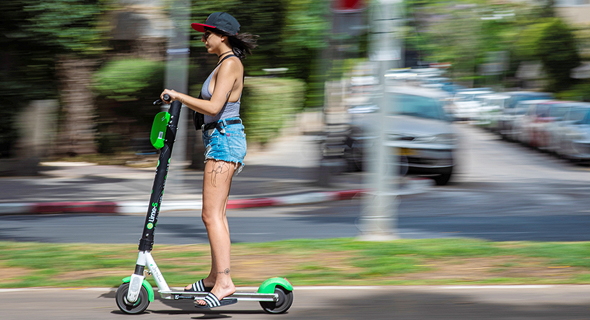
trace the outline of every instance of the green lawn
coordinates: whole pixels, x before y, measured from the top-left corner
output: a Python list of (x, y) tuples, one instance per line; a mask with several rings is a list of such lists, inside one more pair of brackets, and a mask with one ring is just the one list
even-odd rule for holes
[[(401, 240), (386, 242), (364, 242), (351, 239), (330, 239), (326, 240), (295, 240), (264, 243), (233, 244), (232, 249), (232, 275), (236, 285), (256, 286), (267, 278), (277, 276), (286, 277), (295, 285), (380, 285), (523, 284), (573, 284), (590, 283), (590, 242), (494, 242), (466, 239)], [(122, 279), (133, 272), (137, 253), (137, 245), (87, 244), (58, 244), (15, 242), (0, 242), (0, 288), (27, 287), (117, 287)], [(206, 276), (209, 266), (209, 245), (155, 245), (152, 253), (170, 286), (183, 286)], [(153, 282), (148, 275), (148, 281)]]

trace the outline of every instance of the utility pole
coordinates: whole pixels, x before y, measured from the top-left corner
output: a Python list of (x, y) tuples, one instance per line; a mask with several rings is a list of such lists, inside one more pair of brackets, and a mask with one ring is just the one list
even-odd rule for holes
[(399, 239), (397, 232), (397, 215), (398, 203), (397, 194), (399, 186), (399, 166), (397, 162), (398, 149), (385, 146), (387, 135), (387, 116), (391, 116), (391, 106), (395, 104), (390, 95), (386, 96), (385, 72), (389, 69), (402, 66), (402, 46), (400, 32), (402, 25), (402, 0), (379, 0), (371, 2), (370, 15), (371, 25), (370, 38), (370, 59), (377, 67), (376, 75), (381, 91), (380, 95), (377, 99), (379, 106), (378, 111), (373, 114), (370, 129), (369, 136), (374, 137), (372, 145), (365, 147), (365, 151), (368, 167), (365, 184), (369, 192), (363, 198), (363, 210), (360, 220), (360, 240), (381, 241)]
[[(169, 34), (165, 78), (165, 88), (174, 90), (183, 93), (188, 93), (188, 77), (189, 55), (190, 18), (191, 6), (190, 0), (175, 0), (171, 2), (170, 19), (172, 23), (172, 27)], [(170, 162), (171, 166), (167, 180), (168, 188), (173, 194), (182, 192), (183, 186), (183, 169), (187, 168), (186, 157), (188, 107), (182, 105), (176, 138)], [(169, 105), (164, 105), (164, 112), (168, 109)]]

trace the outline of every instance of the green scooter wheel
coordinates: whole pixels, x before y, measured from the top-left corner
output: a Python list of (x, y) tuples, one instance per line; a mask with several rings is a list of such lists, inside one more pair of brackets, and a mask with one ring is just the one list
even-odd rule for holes
[(293, 302), (293, 293), (280, 286), (275, 286), (275, 293), (278, 294), (278, 300), (275, 302), (260, 302), (261, 306), (265, 312), (273, 314), (280, 314), (286, 312), (291, 306)]
[(137, 302), (132, 303), (127, 300), (127, 295), (129, 288), (129, 283), (123, 283), (116, 292), (116, 297), (115, 297), (117, 305), (122, 312), (129, 314), (138, 314), (144, 312), (147, 308), (150, 302), (148, 292), (142, 285), (140, 291)]

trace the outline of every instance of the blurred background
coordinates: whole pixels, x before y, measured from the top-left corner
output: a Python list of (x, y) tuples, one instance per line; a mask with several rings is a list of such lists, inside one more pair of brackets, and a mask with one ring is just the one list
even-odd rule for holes
[[(257, 48), (244, 61), (246, 80), (240, 109), (249, 144), (245, 170), (233, 181), (228, 215), (232, 221), (232, 242), (238, 244), (298, 239), (320, 239), (316, 247), (328, 251), (341, 241), (325, 239), (385, 234), (382, 239), (419, 239), (413, 247), (405, 248), (405, 241), (368, 245), (365, 257), (323, 251), (298, 264), (299, 256), (271, 258), (273, 263), (242, 266), (242, 283), (251, 284), (263, 277), (249, 267), (274, 275), (278, 266), (292, 265), (295, 271), (282, 271), (298, 284), (457, 284), (588, 283), (588, 243), (590, 175), (590, 0), (124, 0), (13, 0), (0, 2), (0, 173), (2, 186), (0, 241), (62, 243), (136, 243), (147, 205), (159, 152), (149, 142), (153, 118), (163, 108), (152, 103), (166, 87), (196, 95), (219, 59), (207, 53), (199, 33), (190, 28), (190, 22), (204, 22), (211, 12), (228, 11), (241, 23), (241, 31), (259, 36)], [(193, 130), (192, 117), (185, 107), (174, 148), (173, 167), (162, 209), (168, 216), (159, 223), (158, 244), (207, 244), (206, 230), (194, 220), (202, 185), (203, 147), (199, 131)], [(516, 247), (512, 241), (538, 241), (553, 248), (540, 253), (496, 251), (477, 243), (442, 238), (478, 238)], [(366, 319), (366, 300), (335, 300), (344, 317), (353, 310)], [(383, 319), (390, 319), (390, 299), (375, 300), (384, 302), (368, 312), (386, 311)], [(4, 282), (5, 286), (39, 286), (40, 275), (29, 282)], [(247, 198), (268, 199), (280, 199), (265, 209), (262, 202), (240, 202)], [(432, 256), (413, 257), (421, 248), (430, 253), (430, 245), (440, 245)], [(563, 256), (569, 259), (531, 262), (530, 257)], [(413, 309), (440, 312), (428, 304), (437, 299), (427, 296), (427, 306)], [(531, 320), (545, 316), (536, 300), (529, 310), (540, 310)], [(513, 313), (508, 302), (489, 308)], [(257, 259), (262, 249), (256, 248), (243, 260)], [(177, 282), (185, 281), (186, 269), (179, 268)], [(580, 302), (581, 318), (587, 315), (587, 302)], [(315, 247), (302, 241), (301, 252)], [(568, 242), (565, 250), (552, 241)], [(119, 212), (109, 211), (120, 200)], [(466, 305), (462, 296), (454, 305)], [(297, 202), (309, 194), (310, 202)], [(477, 319), (489, 313), (477, 311)]]
[[(98, 159), (133, 159), (155, 153), (147, 139), (153, 116), (159, 109), (150, 103), (164, 87), (168, 40), (177, 29), (190, 30), (189, 23), (174, 21), (170, 17), (176, 1), (100, 0), (96, 1), (52, 0), (48, 1), (16, 0), (2, 3), (0, 96), (2, 119), (0, 126), (0, 174), (36, 173), (35, 165), (41, 160), (93, 155)], [(420, 73), (399, 78), (414, 80), (412, 84), (446, 92), (449, 98), (462, 89), (485, 87), (491, 92), (526, 90), (551, 92), (555, 98), (583, 101), (590, 98), (589, 70), (584, 61), (588, 53), (587, 7), (584, 0), (538, 1), (410, 1), (402, 4), (403, 25), (395, 31), (402, 44), (400, 68), (410, 68)], [(369, 58), (371, 49), (371, 18), (368, 0), (294, 0), (262, 1), (194, 1), (181, 9), (190, 11), (190, 21), (204, 21), (210, 12), (222, 10), (232, 13), (241, 22), (243, 31), (259, 35), (259, 46), (245, 62), (247, 80), (242, 115), (247, 125), (249, 143), (264, 145), (302, 112), (321, 113), (322, 125), (330, 124), (329, 114), (364, 103), (358, 96), (371, 91), (370, 86), (379, 82), (370, 80), (376, 74)], [(198, 33), (192, 32), (190, 38), (190, 54), (188, 65), (188, 93), (195, 95), (217, 59), (205, 52)], [(199, 168), (195, 148), (189, 147), (186, 152), (194, 167)], [(192, 146), (195, 142), (191, 132), (186, 142)], [(444, 110), (456, 113), (454, 104)], [(337, 98), (332, 94), (334, 90), (343, 94)], [(261, 113), (266, 118), (262, 126)]]
[[(101, 163), (121, 164), (155, 158), (148, 138), (152, 120), (159, 107), (151, 104), (165, 86), (166, 61), (171, 54), (169, 39), (179, 32), (190, 33), (186, 88), (189, 94), (198, 95), (201, 84), (216, 62), (216, 58), (206, 53), (198, 33), (190, 32), (189, 21), (204, 21), (211, 11), (228, 11), (240, 21), (243, 31), (259, 35), (259, 47), (244, 61), (247, 77), (242, 114), (250, 145), (263, 147), (303, 114), (317, 123), (312, 130), (325, 138), (321, 147), (324, 157), (346, 159), (346, 170), (361, 169), (358, 153), (353, 147), (359, 137), (350, 115), (373, 111), (369, 109), (349, 109), (369, 105), (373, 93), (380, 92), (379, 67), (371, 56), (378, 40), (370, 7), (378, 1), (361, 0), (199, 1), (181, 1), (87, 0), (16, 0), (2, 2), (0, 96), (0, 175), (37, 174), (39, 162), (60, 159), (89, 160)], [(513, 97), (509, 92), (526, 90), (550, 92), (550, 98), (577, 101), (590, 100), (590, 68), (584, 61), (588, 54), (590, 36), (586, 11), (590, 11), (586, 0), (508, 1), (485, 1), (477, 0), (437, 1), (408, 0), (394, 4), (403, 22), (395, 27), (396, 46), (389, 45), (393, 52), (388, 59), (397, 62), (385, 71), (393, 82), (439, 92), (436, 98), (442, 102), (450, 120), (467, 120), (495, 126)], [(194, 170), (203, 167), (198, 135), (190, 129), (186, 141), (186, 157)], [(173, 18), (174, 10), (184, 10), (185, 17)], [(460, 94), (472, 88), (485, 88), (472, 94)], [(488, 95), (506, 91), (503, 97)]]

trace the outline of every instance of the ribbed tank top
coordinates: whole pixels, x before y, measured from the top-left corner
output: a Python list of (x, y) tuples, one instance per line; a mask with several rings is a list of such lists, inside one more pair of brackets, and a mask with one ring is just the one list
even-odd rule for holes
[[(240, 106), (241, 94), (240, 99), (236, 102), (226, 102), (218, 114), (215, 116), (204, 115), (204, 123), (217, 122), (218, 120), (225, 119), (235, 117), (239, 117)], [(219, 67), (218, 65), (211, 73), (208, 77), (203, 84), (201, 92), (201, 98), (205, 100), (211, 100), (212, 94), (209, 90), (210, 83), (213, 75)]]

